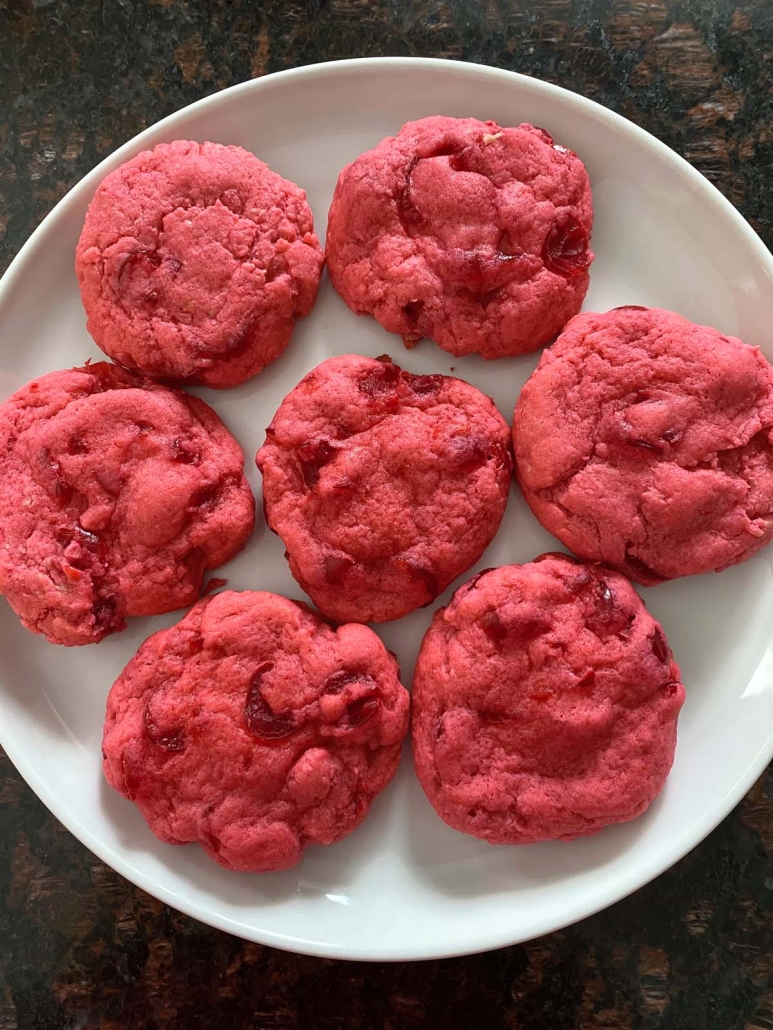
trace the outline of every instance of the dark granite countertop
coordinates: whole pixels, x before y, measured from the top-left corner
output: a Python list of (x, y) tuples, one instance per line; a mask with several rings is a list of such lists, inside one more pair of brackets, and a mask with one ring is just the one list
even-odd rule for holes
[[(240, 941), (177, 914), (122, 879), (90, 854), (44, 809), (0, 751), (0, 1029), (250, 1027), (260, 1030), (317, 1030), (508, 1027), (512, 1030), (771, 1030), (773, 1026), (773, 775), (769, 771), (725, 822), (677, 866), (631, 897), (596, 917), (537, 941), (474, 957), (417, 964), (369, 965), (298, 957)], [(210, 0), (0, 0), (0, 268), (5, 268), (34, 227), (71, 185), (108, 153), (144, 127), (197, 98), (244, 79), (301, 64), (353, 56), (406, 54), (467, 59), (534, 74), (589, 96), (641, 124), (691, 161), (741, 210), (769, 246), (773, 240), (773, 3), (769, 0), (394, 0)]]

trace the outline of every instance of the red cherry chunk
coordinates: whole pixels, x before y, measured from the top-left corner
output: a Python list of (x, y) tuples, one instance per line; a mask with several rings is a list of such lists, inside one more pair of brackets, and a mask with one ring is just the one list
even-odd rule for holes
[(324, 564), (325, 577), (330, 585), (340, 585), (343, 581), (349, 571), (355, 566), (356, 562), (349, 556), (343, 554), (335, 555), (326, 556)]
[(495, 463), (496, 470), (506, 470), (509, 472), (512, 470), (514, 461), (510, 446), (501, 444), (495, 444), (493, 451), (493, 456)]
[(495, 643), (500, 643), (507, 637), (507, 630), (503, 623), (495, 611), (487, 613), (480, 618), (480, 625), (486, 635)]
[(407, 557), (397, 557), (392, 560), (399, 570), (406, 572), (413, 579), (422, 582), (426, 588), (429, 595), (429, 599), (426, 604), (431, 603), (439, 592), (438, 583), (436, 577), (430, 570), (425, 567), (420, 565), (412, 559)]
[(476, 150), (475, 145), (471, 144), (462, 147), (458, 147), (449, 151), (449, 166), (455, 171), (475, 171), (474, 160)]
[(410, 323), (416, 323), (420, 318), (423, 312), (424, 306), (424, 302), (419, 300), (406, 303), (402, 309), (405, 316)]
[(55, 485), (55, 496), (58, 503), (61, 507), (65, 507), (72, 502), (74, 494), (74, 490), (69, 484), (58, 478)]
[[(252, 344), (259, 324), (259, 318), (251, 318), (239, 324), (230, 336), (227, 345), (227, 350), (229, 358), (235, 358), (243, 355)], [(218, 354), (218, 352), (210, 350), (205, 347), (201, 347), (201, 353), (206, 354)]]
[(576, 278), (584, 274), (590, 264), (588, 231), (572, 216), (567, 219), (555, 222), (548, 233), (543, 246), (543, 261), (550, 270), (566, 278)]
[(108, 547), (106, 541), (98, 535), (85, 530), (79, 526), (75, 526), (74, 530), (77, 535), (73, 538), (96, 556), (97, 560), (103, 564), (106, 562), (108, 555)]
[(189, 504), (189, 509), (198, 508), (207, 508), (212, 506), (219, 499), (222, 488), (221, 484), (216, 482), (208, 485), (201, 488), (192, 495)]
[(101, 598), (93, 605), (93, 613), (96, 625), (98, 629), (103, 630), (107, 633), (122, 630), (125, 624), (123, 619), (117, 613), (115, 599), (108, 597), (106, 598)]
[(449, 449), (451, 464), (455, 471), (466, 473), (472, 472), (486, 462), (490, 456), (490, 447), (488, 442), (484, 437), (466, 436), (453, 437), (450, 442)]
[(507, 261), (519, 256), (523, 252), (517, 249), (511, 234), (507, 229), (503, 229), (499, 235), (497, 245), (497, 260), (500, 262)]
[(143, 729), (150, 740), (158, 747), (167, 752), (178, 752), (183, 750), (185, 746), (185, 736), (182, 728), (160, 728), (156, 722), (152, 713), (152, 696), (143, 710)]
[(589, 670), (584, 674), (576, 684), (574, 684), (574, 689), (588, 691), (592, 690), (596, 683), (596, 674), (594, 670)]
[(43, 459), (54, 477), (53, 491), (54, 497), (58, 505), (63, 508), (68, 506), (73, 500), (75, 493), (74, 488), (64, 479), (59, 461), (52, 457), (46, 448), (43, 452)]
[(335, 449), (328, 440), (320, 438), (307, 441), (298, 448), (298, 454), (300, 462), (301, 473), (305, 483), (309, 489), (313, 489), (319, 481), (319, 469), (331, 460), (335, 453)]
[(655, 443), (640, 437), (629, 436), (625, 442), (640, 449), (651, 451), (655, 453), (662, 453), (664, 449), (659, 443)]
[(339, 723), (348, 728), (355, 728), (363, 724), (376, 715), (381, 706), (382, 700), (381, 692), (375, 680), (367, 674), (342, 670), (328, 678), (324, 686), (324, 693), (337, 695), (343, 691), (345, 687), (355, 684), (362, 684), (362, 691), (346, 705), (345, 713)]
[(394, 392), (401, 379), (401, 370), (396, 364), (381, 362), (378, 367), (371, 370), (359, 381), (358, 387), (361, 392), (372, 398), (376, 398), (388, 395)]
[(200, 463), (201, 457), (198, 451), (188, 442), (179, 438), (174, 438), (170, 446), (172, 460), (183, 464), (196, 465)]
[(602, 578), (598, 578), (589, 594), (589, 607), (585, 614), (585, 624), (601, 638), (626, 631), (635, 619), (635, 615), (628, 612), (620, 605), (608, 582)]
[[(606, 434), (609, 442), (619, 446), (629, 446), (655, 453), (662, 453), (665, 449), (664, 444), (660, 438), (653, 441), (637, 434), (630, 422), (622, 414), (618, 413), (613, 418)], [(637, 399), (637, 403), (645, 403), (645, 399)]]
[(326, 680), (323, 689), (323, 693), (336, 695), (340, 693), (347, 685), (364, 680), (371, 680), (371, 677), (361, 673), (342, 670), (339, 673), (335, 673)]
[(87, 452), (87, 445), (79, 436), (75, 435), (68, 440), (67, 449), (68, 454), (73, 455), (85, 453)]
[(549, 629), (550, 623), (545, 617), (535, 611), (525, 609), (521, 611), (510, 612), (506, 619), (499, 613), (495, 611), (488, 613), (482, 617), (480, 623), (483, 630), (495, 644), (499, 644), (506, 641), (508, 645), (517, 646), (522, 646), (536, 639)]
[(419, 155), (415, 154), (409, 162), (405, 170), (403, 184), (396, 197), (398, 216), (405, 226), (415, 226), (424, 223), (424, 216), (415, 205), (413, 198), (413, 172), (420, 159)]
[(104, 361), (101, 361), (94, 364), (87, 364), (84, 370), (95, 380), (98, 388), (97, 392), (103, 392), (111, 389), (122, 388), (127, 386), (125, 379), (128, 373), (123, 369), (119, 371), (114, 365)]
[(402, 373), (407, 384), (413, 392), (419, 396), (433, 396), (440, 392), (443, 386), (444, 376), (439, 374), (415, 375), (408, 373)]
[[(148, 250), (138, 250), (126, 255), (121, 262), (115, 277), (115, 291), (120, 296), (128, 290), (132, 281), (136, 277), (148, 279), (155, 273), (161, 263), (161, 258), (157, 252)], [(151, 296), (154, 291), (150, 291), (146, 297), (150, 300), (158, 299)]]
[(449, 274), (458, 282), (473, 294), (478, 295), (485, 292), (489, 292), (487, 288), (495, 268), (491, 263), (488, 256), (475, 249), (462, 250), (458, 248), (449, 250), (447, 259)]
[(662, 630), (658, 628), (651, 639), (652, 650), (657, 660), (663, 663), (670, 661), (671, 653)]
[(373, 692), (362, 696), (349, 703), (346, 709), (345, 720), (349, 727), (356, 728), (371, 720), (378, 712), (381, 707), (381, 693), (376, 687)]
[(680, 440), (683, 434), (678, 428), (667, 428), (661, 435), (662, 440), (670, 444), (675, 444)]
[(296, 728), (293, 718), (289, 715), (274, 713), (261, 694), (261, 681), (264, 675), (273, 668), (273, 662), (264, 662), (258, 668), (252, 678), (245, 701), (245, 720), (250, 731), (262, 744), (273, 745), (283, 740), (292, 734)]

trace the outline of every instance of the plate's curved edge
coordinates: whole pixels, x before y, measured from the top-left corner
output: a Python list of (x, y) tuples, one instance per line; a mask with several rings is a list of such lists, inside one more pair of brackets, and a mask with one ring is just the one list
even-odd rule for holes
[[(288, 69), (226, 88), (172, 113), (134, 136), (91, 170), (63, 196), (26, 241), (0, 281), (0, 319), (4, 303), (41, 240), (72, 205), (93, 191), (104, 175), (191, 114), (222, 103), (223, 97), (273, 88), (285, 81), (324, 74), (356, 74), (373, 67), (392, 68), (399, 72), (411, 67), (441, 74), (455, 73), (471, 77), (484, 76), (510, 82), (517, 80), (523, 88), (538, 94), (551, 95), (577, 106), (588, 118), (612, 128), (620, 127), (676, 169), (682, 179), (743, 237), (773, 282), (773, 256), (749, 224), (712, 183), (669, 147), (634, 123), (592, 101), (562, 87), (519, 73), (468, 62), (429, 58), (384, 57), (351, 59)], [(673, 838), (667, 854), (642, 878), (640, 869), (611, 885), (591, 907), (578, 903), (557, 921), (515, 936), (493, 932), (484, 939), (472, 939), (455, 948), (362, 949), (355, 951), (342, 946), (250, 928), (226, 917), (201, 910), (198, 904), (180, 898), (175, 892), (150, 880), (121, 855), (98, 841), (71, 812), (65, 814), (26, 758), (4, 739), (0, 743), (28, 785), (48, 808), (86, 848), (128, 880), (170, 906), (213, 927), (262, 944), (307, 955), (372, 962), (418, 960), (460, 956), (516, 944), (569, 925), (605, 909), (656, 878), (701, 842), (732, 810), (764, 770), (773, 755), (773, 729), (750, 764), (695, 836)]]
[(283, 950), (316, 957), (373, 962), (424, 961), (465, 956), (519, 944), (570, 926), (603, 911), (650, 883), (699, 845), (736, 806), (768, 765), (773, 754), (773, 729), (751, 764), (746, 776), (740, 778), (723, 799), (718, 817), (709, 819), (697, 839), (674, 838), (669, 852), (644, 879), (635, 874), (620, 883), (596, 904), (586, 907), (578, 902), (574, 911), (532, 933), (518, 934), (493, 934), (484, 940), (472, 940), (456, 948), (390, 949), (383, 951), (368, 949), (354, 951), (325, 942), (278, 934), (272, 931), (249, 932), (253, 929), (226, 917), (201, 912), (196, 904), (183, 899), (162, 885), (150, 882), (121, 855), (104, 846), (75, 819), (62, 819), (48, 790), (25, 759), (14, 755), (4, 742), (2, 746), (28, 785), (43, 803), (87, 849), (136, 886), (173, 908), (208, 925), (246, 940)]
[(272, 73), (225, 88), (190, 104), (154, 123), (124, 143), (83, 176), (57, 203), (31, 234), (0, 279), (0, 314), (5, 295), (22, 269), (39, 238), (62, 214), (64, 209), (96, 186), (107, 173), (141, 149), (152, 136), (161, 134), (184, 116), (204, 110), (240, 93), (269, 89), (281, 82), (310, 77), (321, 73), (340, 75), (372, 67), (394, 68), (399, 71), (407, 67), (421, 68), (439, 73), (452, 69), (458, 74), (479, 75), (511, 81), (515, 79), (526, 89), (567, 99), (597, 121), (613, 128), (621, 124), (644, 144), (674, 165), (685, 179), (742, 232), (762, 263), (768, 267), (768, 274), (773, 283), (773, 256), (749, 223), (712, 183), (679, 154), (637, 124), (591, 100), (564, 87), (520, 73), (476, 63), (435, 58), (395, 57), (373, 57), (348, 59), (307, 65)]

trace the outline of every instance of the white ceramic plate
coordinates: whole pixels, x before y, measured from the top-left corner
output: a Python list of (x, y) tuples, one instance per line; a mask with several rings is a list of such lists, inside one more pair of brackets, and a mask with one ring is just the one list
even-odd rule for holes
[[(439, 957), (493, 948), (551, 931), (607, 906), (663, 871), (705, 836), (744, 794), (773, 754), (773, 586), (770, 549), (740, 568), (645, 590), (647, 604), (666, 629), (688, 687), (675, 765), (665, 792), (644, 817), (578, 842), (497, 848), (455, 832), (439, 820), (419, 789), (407, 749), (397, 777), (360, 829), (336, 847), (310, 849), (301, 865), (289, 872), (259, 876), (230, 873), (213, 864), (197, 846), (173, 848), (156, 841), (133, 805), (105, 786), (99, 768), (104, 700), (111, 683), (145, 637), (178, 617), (133, 620), (127, 631), (92, 648), (59, 648), (23, 630), (5, 603), (0, 601), (0, 738), (12, 760), (45, 804), (88, 847), (127, 878), (171, 905), (215, 926), (266, 944), (319, 955), (382, 960)], [(773, 359), (773, 259), (744, 221), (710, 184), (670, 150), (630, 123), (585, 99), (533, 79), (487, 68), (433, 60), (369, 59), (301, 69), (236, 86), (173, 115), (128, 143), (75, 187), (31, 237), (0, 285), (0, 394), (6, 395), (34, 376), (100, 356), (85, 329), (73, 268), (75, 246), (88, 202), (103, 175), (140, 150), (177, 137), (240, 144), (307, 189), (321, 237), (338, 171), (346, 163), (409, 120), (437, 113), (543, 126), (585, 160), (592, 181), (596, 211), (592, 281), (585, 308), (602, 310), (626, 303), (664, 306), (760, 345)], [(376, 355), (386, 350), (413, 372), (449, 372), (449, 367), (494, 397), (508, 422), (519, 390), (539, 356), (486, 363), (474, 357), (455, 359), (427, 340), (410, 353), (371, 320), (354, 316), (325, 281), (313, 315), (300, 324), (287, 354), (252, 382), (226, 392), (201, 391), (244, 445), (249, 476), (257, 493), (261, 486), (252, 459), (278, 403), (309, 369), (331, 355), (349, 352)], [(223, 572), (233, 588), (262, 588), (298, 596), (278, 540), (260, 524), (248, 549)], [(503, 526), (479, 567), (526, 561), (554, 546), (514, 490)], [(433, 612), (427, 609), (377, 631), (398, 654), (409, 685), (415, 653)]]

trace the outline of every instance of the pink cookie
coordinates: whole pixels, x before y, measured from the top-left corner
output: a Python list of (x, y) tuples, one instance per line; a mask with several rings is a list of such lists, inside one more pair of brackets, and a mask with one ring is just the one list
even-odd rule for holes
[(324, 262), (304, 190), (275, 173), (253, 155), (238, 147), (177, 141), (141, 153), (108, 175), (101, 183), (89, 208), (76, 253), (76, 268), (90, 332), (100, 349), (122, 364), (174, 382), (197, 382), (214, 387), (228, 387), (246, 380), (277, 358), (289, 343), (295, 318), (308, 314), (314, 302)]
[(27, 628), (45, 635), (51, 642), (70, 645), (94, 643), (125, 626), (125, 616), (156, 614), (187, 606), (198, 597), (205, 572), (231, 559), (242, 548), (254, 525), (254, 500), (243, 473), (242, 450), (206, 403), (102, 361), (86, 367), (54, 372), (32, 381), (0, 406), (0, 589)]
[(226, 592), (200, 602), (177, 625), (149, 637), (121, 674), (108, 695), (103, 747), (105, 777), (119, 792), (136, 803), (155, 835), (169, 844), (197, 841), (213, 859), (230, 869), (256, 872), (283, 869), (296, 864), (309, 843), (331, 844), (345, 837), (363, 821), (372, 802), (394, 776), (409, 718), (409, 695), (399, 682), (399, 667), (372, 630), (357, 624), (332, 629), (303, 605), (268, 592)]
[(511, 475), (508, 428), (491, 400), (462, 380), (440, 375), (411, 375), (389, 361), (350, 355), (328, 359), (307, 375), (284, 400), (268, 430), (266, 442), (256, 457), (263, 476), (263, 497), (268, 524), (284, 540), (292, 574), (324, 614), (340, 622), (393, 620), (429, 603), (457, 577), (476, 562), (495, 535), (505, 510)]
[(684, 701), (684, 687), (662, 630), (627, 580), (618, 574), (556, 553), (542, 556), (529, 564), (488, 570), (458, 589), (448, 607), (437, 612), (422, 644), (412, 690), (413, 746), (417, 773), (428, 798), (443, 820), (459, 830), (498, 844), (522, 844), (553, 839), (569, 840), (639, 816), (662, 790), (673, 761), (678, 713)]
[(395, 138), (387, 138), (341, 171), (329, 215), (326, 249), (331, 279), (346, 303), (358, 314), (370, 313), (389, 331), (403, 335), (407, 346), (424, 335), (454, 355), (478, 353), (489, 359), (529, 352), (550, 341), (580, 308), (589, 284), (592, 201), (587, 172), (575, 153), (555, 144), (547, 132), (527, 124), (504, 129), (493, 122), (435, 116), (405, 125)]
[(588, 313), (576, 317), (547, 352), (521, 392), (515, 411), (514, 436), (518, 478), (526, 498), (541, 524), (581, 557), (606, 562), (642, 584), (726, 568), (750, 557), (773, 538), (773, 370), (758, 349), (668, 311), (627, 306), (602, 314)]

